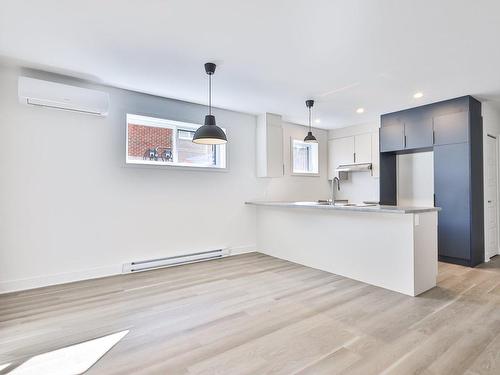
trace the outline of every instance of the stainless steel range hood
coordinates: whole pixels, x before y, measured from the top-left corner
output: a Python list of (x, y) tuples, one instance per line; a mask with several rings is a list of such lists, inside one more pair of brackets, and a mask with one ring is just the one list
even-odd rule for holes
[(371, 172), (372, 168), (372, 163), (359, 163), (355, 164), (342, 164), (340, 165), (336, 168), (336, 172)]

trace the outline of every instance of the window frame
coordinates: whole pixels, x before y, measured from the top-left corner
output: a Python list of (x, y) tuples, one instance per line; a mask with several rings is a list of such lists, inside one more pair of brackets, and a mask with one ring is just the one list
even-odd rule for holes
[[(318, 171), (316, 172), (294, 172), (294, 141), (305, 143), (303, 140), (291, 137), (290, 138), (290, 172), (292, 176), (309, 177), (320, 177), (320, 145), (321, 144), (317, 143), (317, 161)], [(307, 156), (310, 157), (310, 155)]]
[[(139, 125), (165, 128), (172, 129), (174, 136), (172, 138), (172, 151), (177, 149), (177, 130), (195, 130), (203, 125), (192, 123), (184, 122), (157, 117), (157, 115), (125, 113), (125, 125), (126, 129), (125, 140), (125, 166), (136, 168), (158, 168), (195, 171), (205, 171), (224, 172), (229, 171), (229, 151), (228, 143), (224, 144), (225, 152), (214, 152), (216, 158), (225, 157), (224, 167), (195, 165), (187, 163), (179, 163), (177, 152), (173, 152), (173, 161), (169, 162), (145, 160), (130, 160), (128, 156), (128, 128), (129, 122)], [(227, 129), (222, 128), (227, 133)]]

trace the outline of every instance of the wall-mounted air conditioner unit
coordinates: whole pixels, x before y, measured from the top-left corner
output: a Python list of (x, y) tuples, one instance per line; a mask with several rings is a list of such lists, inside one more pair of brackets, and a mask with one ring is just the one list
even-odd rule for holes
[(109, 95), (104, 92), (73, 86), (47, 81), (25, 77), (19, 77), (18, 84), (18, 95), (21, 103), (31, 105), (58, 109), (101, 116), (105, 116), (108, 114), (109, 100)]

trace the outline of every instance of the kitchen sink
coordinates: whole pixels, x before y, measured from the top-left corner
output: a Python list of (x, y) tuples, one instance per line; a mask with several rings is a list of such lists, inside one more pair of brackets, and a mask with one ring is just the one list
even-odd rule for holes
[[(334, 206), (343, 207), (364, 207), (377, 206), (377, 204), (373, 203), (349, 203), (346, 201), (337, 201), (333, 204)], [(330, 201), (322, 200), (317, 200), (319, 201), (303, 202), (297, 202), (294, 204), (303, 205), (332, 205), (331, 203)]]
[(321, 200), (317, 200), (319, 201), (315, 201), (307, 202), (309, 201), (299, 202), (295, 202), (295, 204), (302, 205), (330, 205), (331, 203), (327, 201)]
[(357, 203), (339, 202), (335, 202), (334, 204), (335, 206), (352, 207), (364, 207), (375, 206), (378, 204), (370, 203)]

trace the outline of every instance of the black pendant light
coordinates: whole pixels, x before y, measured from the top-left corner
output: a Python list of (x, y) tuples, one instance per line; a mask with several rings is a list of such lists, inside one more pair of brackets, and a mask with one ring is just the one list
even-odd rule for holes
[(312, 133), (311, 118), (311, 114), (312, 108), (314, 104), (314, 100), (306, 100), (306, 107), (308, 108), (309, 112), (309, 130), (304, 140), (305, 143), (318, 143), (317, 139), (316, 138)]
[(212, 95), (211, 80), (212, 76), (215, 72), (216, 66), (214, 63), (205, 63), (205, 70), (209, 77), (209, 114), (205, 116), (204, 125), (198, 128), (195, 133), (193, 137), (193, 142), (199, 144), (214, 145), (227, 143), (226, 133), (219, 127), (216, 124), (215, 116), (212, 113), (211, 97)]

